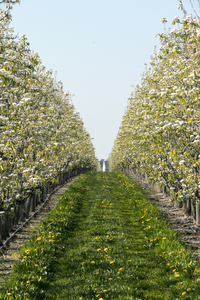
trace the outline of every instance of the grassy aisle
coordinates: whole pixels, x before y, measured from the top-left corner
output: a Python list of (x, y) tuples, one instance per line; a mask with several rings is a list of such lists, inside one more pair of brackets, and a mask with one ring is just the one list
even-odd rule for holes
[(180, 299), (200, 299), (200, 283), (199, 266), (190, 252), (179, 241), (174, 231), (170, 230), (158, 211), (143, 194), (140, 189), (131, 182), (123, 173), (88, 173), (77, 180), (75, 184), (63, 197), (56, 210), (49, 218), (33, 242), (27, 246), (21, 263), (15, 267), (11, 281), (7, 284), (5, 292), (1, 299), (69, 299), (100, 300), (161, 299), (171, 300)]

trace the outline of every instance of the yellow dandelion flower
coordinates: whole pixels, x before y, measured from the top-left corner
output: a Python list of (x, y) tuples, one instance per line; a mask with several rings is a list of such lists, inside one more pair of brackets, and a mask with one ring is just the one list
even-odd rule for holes
[(178, 272), (175, 272), (175, 277), (179, 277), (180, 276)]
[(107, 251), (108, 249), (109, 248), (104, 248), (104, 251)]
[(114, 262), (115, 261), (111, 261), (110, 264), (113, 264)]
[(186, 293), (187, 292), (182, 292), (182, 295), (185, 295)]
[(91, 261), (92, 264), (96, 263), (94, 262), (96, 261)]
[(124, 269), (122, 268), (121, 268), (117, 270), (119, 270), (120, 271)]
[(9, 292), (6, 294), (9, 296), (11, 296), (11, 293)]
[(108, 278), (108, 280), (112, 280), (112, 278)]
[(28, 254), (33, 250), (31, 249), (27, 249), (25, 252)]
[(35, 264), (35, 267), (39, 266), (37, 265), (39, 264)]
[(123, 236), (126, 234), (122, 233)]
[(102, 249), (100, 248), (98, 249), (96, 250), (99, 251)]
[(106, 288), (104, 291), (103, 289), (103, 292), (107, 292)]
[(187, 288), (187, 291), (191, 291), (191, 288)]

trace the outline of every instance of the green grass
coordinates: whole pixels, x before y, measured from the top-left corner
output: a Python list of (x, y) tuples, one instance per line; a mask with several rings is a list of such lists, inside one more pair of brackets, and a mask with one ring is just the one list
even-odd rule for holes
[(102, 299), (119, 300), (130, 299), (164, 299), (168, 300), (183, 299), (200, 299), (200, 268), (191, 251), (182, 244), (175, 232), (171, 230), (156, 208), (136, 185), (122, 173), (96, 173), (90, 172), (81, 177), (65, 194), (60, 201), (56, 209), (41, 226), (37, 236), (22, 250), (22, 261), (13, 268), (13, 273), (3, 289), (1, 299), (82, 299), (86, 300)]

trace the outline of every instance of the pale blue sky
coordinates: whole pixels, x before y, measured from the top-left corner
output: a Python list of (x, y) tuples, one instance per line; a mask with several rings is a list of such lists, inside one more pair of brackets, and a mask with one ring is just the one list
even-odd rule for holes
[[(13, 18), (12, 25), (20, 37), (24, 33), (29, 40), (31, 49), (39, 53), (43, 63), (47, 68), (57, 71), (57, 79), (63, 82), (65, 91), (74, 94), (73, 101), (76, 109), (80, 114), (88, 131), (93, 139), (93, 143), (96, 150), (97, 158), (107, 158), (110, 153), (122, 119), (129, 95), (133, 89), (131, 85), (140, 84), (140, 77), (145, 68), (144, 63), (149, 63), (155, 45), (159, 45), (159, 40), (154, 35), (165, 30), (161, 21), (164, 16), (168, 21), (167, 26), (172, 27), (171, 23), (175, 16), (182, 16), (182, 12), (178, 8), (178, 0), (145, 0), (141, 1), (131, 0), (32, 0), (21, 0), (21, 5), (15, 5), (12, 12)], [(185, 5), (189, 13), (193, 12), (188, 0), (184, 0)], [(194, 5), (198, 11), (198, 0), (193, 0)]]

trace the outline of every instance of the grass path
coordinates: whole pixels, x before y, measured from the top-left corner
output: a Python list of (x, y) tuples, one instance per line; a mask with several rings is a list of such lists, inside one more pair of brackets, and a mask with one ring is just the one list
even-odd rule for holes
[(76, 177), (69, 181), (55, 192), (56, 193), (52, 194), (50, 198), (46, 204), (37, 216), (36, 218), (32, 218), (29, 223), (25, 226), (17, 233), (17, 237), (9, 242), (9, 247), (3, 250), (3, 253), (0, 253), (0, 287), (3, 285), (11, 270), (11, 266), (16, 263), (19, 259), (19, 255), (20, 255), (19, 251), (27, 241), (28, 240), (37, 233), (37, 229), (41, 222), (46, 218), (49, 213), (49, 211), (52, 211), (56, 206), (56, 205), (61, 197), (64, 193), (69, 187), (78, 177)]
[[(181, 244), (175, 232), (169, 228), (165, 221), (160, 215), (156, 207), (149, 201), (138, 187), (122, 173), (94, 173), (90, 172), (78, 179), (73, 187), (66, 192), (54, 213), (49, 218), (31, 245), (27, 245), (24, 258), (21, 264), (17, 265), (13, 272), (12, 283), (8, 281), (3, 299), (72, 299), (97, 300), (152, 299), (158, 300), (163, 299), (169, 300), (182, 299), (200, 299), (200, 285), (199, 265), (195, 260), (192, 253)], [(36, 269), (41, 265), (46, 267), (48, 262), (48, 272), (40, 272), (40, 280), (36, 277), (37, 273)], [(21, 298), (15, 298), (16, 295), (14, 285), (20, 290)], [(45, 241), (47, 235), (50, 235), (51, 243)], [(68, 220), (65, 227), (63, 227), (63, 220)], [(26, 259), (31, 259), (25, 265)], [(33, 254), (35, 250), (38, 258)]]

